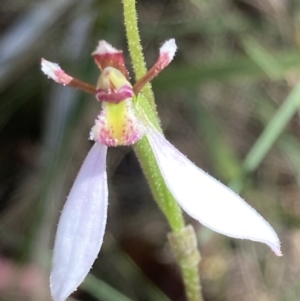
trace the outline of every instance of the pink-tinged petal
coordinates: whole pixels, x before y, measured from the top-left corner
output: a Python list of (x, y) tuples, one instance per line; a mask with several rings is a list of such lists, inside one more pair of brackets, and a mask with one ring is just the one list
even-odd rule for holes
[(42, 58), (41, 61), (41, 69), (44, 73), (47, 76), (52, 79), (56, 82), (65, 86), (67, 86), (65, 85), (71, 86), (77, 89), (80, 89), (86, 92), (94, 95), (96, 92), (96, 87), (73, 77), (69, 75), (62, 70), (58, 64), (54, 63), (53, 63)]
[(42, 58), (41, 61), (41, 69), (44, 73), (47, 76), (52, 79), (56, 82), (60, 84), (67, 85), (73, 80), (73, 77), (70, 76), (63, 71), (58, 64), (54, 63), (53, 63)]
[(157, 65), (157, 69), (160, 71), (167, 67), (173, 59), (175, 55), (177, 48), (177, 46), (175, 42), (175, 39), (174, 38), (167, 41), (162, 45), (160, 49), (160, 53), (159, 58), (155, 65)]
[(107, 67), (113, 67), (121, 71), (123, 74), (127, 79), (129, 78), (127, 69), (126, 69), (124, 61), (123, 52), (122, 50), (118, 50), (104, 40), (100, 40), (98, 45), (96, 49), (92, 54), (96, 63), (101, 70), (105, 69)]
[(196, 166), (171, 144), (159, 133), (152, 129), (147, 136), (161, 172), (167, 186), (182, 208), (191, 216), (207, 227), (215, 231), (234, 238), (247, 239), (264, 243), (268, 245), (278, 257), (282, 255), (280, 248), (280, 242), (273, 228), (251, 207), (240, 197), (227, 187)]
[(175, 39), (170, 39), (163, 44), (160, 49), (159, 57), (157, 61), (145, 75), (137, 81), (133, 88), (134, 91), (136, 95), (141, 91), (143, 87), (162, 71), (162, 70), (168, 66), (173, 59), (175, 55), (177, 48), (175, 41)]
[(91, 268), (99, 252), (103, 239), (106, 223), (107, 216), (108, 194), (106, 168), (106, 162), (107, 146), (95, 143), (86, 158), (75, 181), (62, 212), (59, 222), (56, 235), (53, 258), (53, 266), (50, 279), (51, 293), (54, 301), (63, 301), (79, 286), (86, 276)]

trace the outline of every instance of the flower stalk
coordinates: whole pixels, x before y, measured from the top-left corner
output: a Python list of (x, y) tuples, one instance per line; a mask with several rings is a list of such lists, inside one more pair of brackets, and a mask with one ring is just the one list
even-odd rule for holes
[(199, 269), (198, 268), (201, 258), (200, 254), (197, 247), (197, 242), (196, 235), (194, 229), (191, 225), (188, 225), (179, 232), (177, 233), (169, 233), (168, 238), (172, 249), (176, 259), (180, 264), (183, 276), (184, 283), (186, 288), (186, 293), (189, 301), (195, 301), (202, 300), (201, 296), (201, 286), (198, 280)]
[[(203, 301), (202, 297), (199, 271), (200, 253), (197, 247), (197, 243), (194, 230), (191, 226), (185, 227), (185, 223), (182, 214), (182, 212), (176, 201), (168, 189), (164, 181), (149, 143), (147, 137), (144, 137), (134, 145), (134, 149), (141, 165), (153, 195), (160, 208), (165, 215), (173, 232), (168, 235), (170, 243), (176, 259), (181, 269), (186, 294), (189, 301)], [(140, 79), (144, 77), (147, 71), (139, 35), (137, 13), (135, 0), (123, 0), (124, 16), (124, 21), (129, 49), (136, 79)], [(145, 103), (141, 105), (148, 118), (150, 118), (155, 127), (161, 132), (160, 123), (157, 115), (153, 91), (149, 82), (142, 90), (146, 98), (143, 102), (149, 101), (150, 106)], [(139, 89), (138, 86), (133, 88)]]
[[(123, 3), (124, 21), (129, 51), (132, 59), (132, 63), (135, 75), (136, 82), (145, 75), (147, 71), (146, 65), (141, 44), (141, 41), (138, 28), (138, 21), (135, 0), (122, 0)], [(151, 105), (154, 111), (156, 111), (156, 105), (154, 99), (154, 95), (150, 83), (147, 83), (142, 91)]]

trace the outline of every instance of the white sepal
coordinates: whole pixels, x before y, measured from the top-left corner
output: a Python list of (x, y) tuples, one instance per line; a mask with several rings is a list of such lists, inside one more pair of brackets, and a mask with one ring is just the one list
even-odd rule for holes
[(41, 60), (41, 69), (46, 76), (47, 76), (56, 82), (63, 85), (68, 85), (73, 79), (74, 78), (64, 72), (60, 67), (58, 64), (48, 61), (43, 58)]
[(172, 61), (174, 57), (177, 50), (177, 46), (174, 38), (171, 39), (166, 41), (165, 41), (163, 45), (160, 48), (160, 56), (165, 55), (167, 55), (169, 59), (168, 65), (171, 61)]
[(217, 232), (234, 238), (247, 239), (264, 243), (268, 245), (273, 250), (276, 255), (281, 256), (280, 242), (273, 228), (262, 217), (239, 196), (227, 187), (196, 166), (171, 144), (159, 133), (155, 129), (151, 129), (147, 135), (150, 144), (165, 182), (171, 193), (183, 209), (191, 216), (207, 227)]
[(102, 55), (109, 54), (122, 53), (122, 51), (120, 50), (118, 50), (110, 44), (103, 40), (100, 40), (96, 49), (92, 54), (93, 55)]
[(79, 286), (86, 276), (91, 268), (99, 252), (103, 239), (106, 223), (107, 216), (108, 196), (106, 165), (107, 146), (95, 143), (86, 158), (75, 181), (64, 207), (60, 218), (56, 235), (53, 258), (53, 265), (50, 279), (51, 293), (54, 301), (64, 301)]

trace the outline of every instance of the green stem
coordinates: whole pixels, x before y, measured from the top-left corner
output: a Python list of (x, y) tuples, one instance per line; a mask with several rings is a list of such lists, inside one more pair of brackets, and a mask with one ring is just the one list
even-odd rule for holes
[[(136, 8), (135, 0), (122, 0), (124, 9), (124, 21), (129, 50), (133, 63), (133, 67), (135, 75), (136, 80), (140, 79), (147, 71), (146, 65), (142, 49), (138, 27), (138, 22)], [(150, 82), (142, 89), (143, 94), (144, 94), (151, 105), (154, 111), (156, 112), (156, 105), (154, 100), (154, 96)]]
[(178, 233), (172, 233), (168, 235), (169, 241), (174, 252), (175, 256), (181, 267), (184, 282), (186, 289), (186, 293), (189, 301), (197, 301), (202, 300), (201, 287), (199, 280), (199, 272), (198, 268), (201, 257), (197, 247), (197, 241), (194, 229), (190, 224)]
[(174, 233), (169, 233), (168, 237), (173, 251), (181, 270), (186, 294), (189, 301), (203, 301), (200, 282), (199, 271), (200, 253), (197, 247), (197, 239), (193, 227), (189, 226), (185, 227), (184, 221), (181, 210), (173, 196), (168, 189), (161, 174), (152, 150), (146, 136), (134, 145), (134, 149), (140, 163), (153, 195), (163, 213), (164, 213)]
[(142, 168), (151, 190), (153, 195), (159, 206), (165, 215), (173, 231), (177, 233), (184, 227), (184, 221), (181, 210), (177, 203), (168, 189), (164, 181), (159, 169), (155, 158), (147, 138), (146, 136), (134, 145), (134, 149)]
[[(181, 269), (187, 297), (189, 301), (202, 301), (201, 287), (198, 267), (200, 260), (200, 254), (197, 248), (196, 237), (194, 230), (191, 226), (185, 227), (185, 224), (180, 207), (168, 189), (161, 174), (154, 155), (146, 136), (133, 146), (153, 195), (160, 208), (165, 215), (172, 229), (173, 233), (169, 234), (169, 240), (177, 261)], [(124, 21), (130, 54), (132, 59), (133, 68), (137, 79), (141, 78), (147, 71), (140, 41), (135, 0), (122, 0), (124, 9)], [(136, 98), (138, 102), (149, 121), (161, 132), (160, 123), (156, 110), (153, 92), (150, 84), (145, 86), (142, 91), (144, 96), (140, 95)]]

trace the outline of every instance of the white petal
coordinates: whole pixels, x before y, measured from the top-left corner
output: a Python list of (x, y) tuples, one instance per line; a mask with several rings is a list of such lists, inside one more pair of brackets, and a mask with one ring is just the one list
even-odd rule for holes
[(168, 58), (168, 63), (166, 64), (169, 64), (173, 59), (177, 50), (177, 46), (174, 38), (171, 39), (166, 41), (160, 48), (160, 56), (166, 55)]
[(96, 49), (92, 54), (93, 55), (102, 55), (109, 54), (122, 53), (122, 51), (115, 48), (110, 44), (103, 40), (100, 40)]
[(151, 130), (147, 136), (157, 161), (159, 167), (167, 186), (182, 208), (191, 216), (207, 227), (215, 231), (231, 237), (243, 239), (248, 239), (261, 242), (269, 245), (276, 255), (281, 256), (280, 245), (279, 239), (271, 226), (251, 207), (240, 197), (227, 187), (212, 177), (196, 166), (155, 130)]
[(53, 259), (53, 266), (50, 279), (51, 285), (51, 293), (54, 301), (64, 301), (81, 283), (87, 275), (99, 252), (103, 239), (106, 223), (107, 216), (108, 194), (106, 168), (106, 161), (107, 147), (96, 142), (86, 157), (86, 158), (75, 181), (61, 215), (58, 226), (55, 243)]
[(74, 78), (64, 72), (60, 67), (58, 64), (48, 61), (43, 58), (41, 60), (41, 69), (45, 75), (52, 79), (59, 84), (68, 85), (73, 79)]

